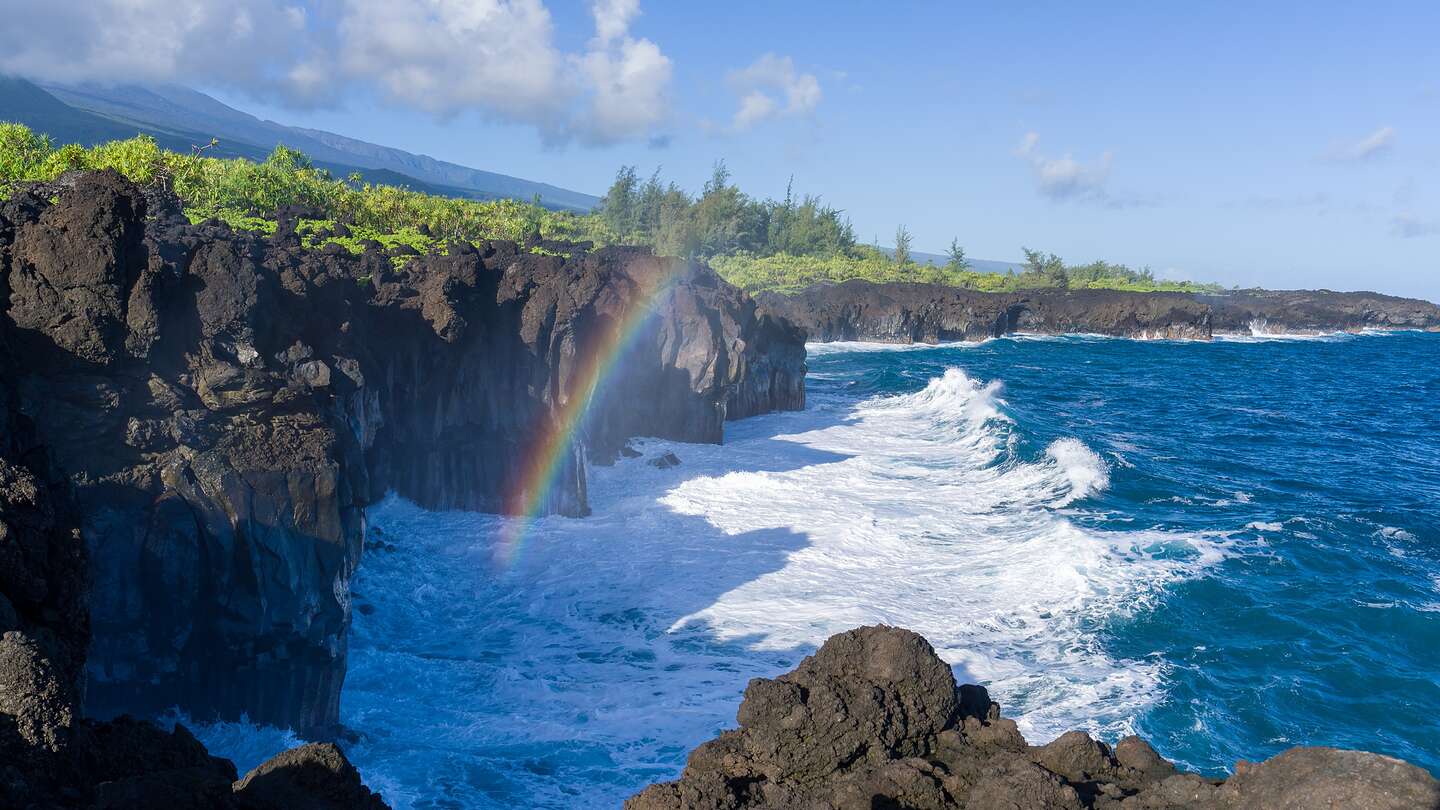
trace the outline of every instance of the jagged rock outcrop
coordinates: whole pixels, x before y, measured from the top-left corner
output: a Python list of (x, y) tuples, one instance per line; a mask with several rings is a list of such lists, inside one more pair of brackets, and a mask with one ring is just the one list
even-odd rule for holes
[(364, 786), (359, 775), (338, 746), (330, 743), (312, 743), (283, 752), (258, 766), (233, 786), (234, 792), (243, 805), (261, 810), (289, 810), (302, 807), (308, 810), (386, 810), (387, 806), (380, 797)]
[(386, 804), (366, 787), (341, 750), (333, 744), (309, 744), (279, 754), (237, 781), (236, 769), (231, 761), (213, 756), (181, 725), (168, 732), (147, 722), (124, 716), (108, 721), (81, 720), (67, 733), (64, 748), (27, 747), (0, 733), (0, 807), (22, 810), (55, 810), (80, 807), (89, 810), (136, 810), (141, 807), (175, 810), (385, 810)]
[(788, 296), (769, 292), (758, 296), (763, 306), (804, 329), (812, 341), (862, 340), (900, 343), (980, 340), (1017, 332), (1048, 334), (1085, 333), (1135, 338), (1208, 339), (1218, 333), (1250, 333), (1254, 329), (1295, 333), (1397, 328), (1440, 329), (1440, 306), (1427, 302), (1368, 293), (1337, 293), (1325, 291), (1246, 291), (1212, 295), (1180, 293), (1143, 293), (1109, 290), (1036, 290), (1008, 293), (984, 293), (935, 284), (905, 283), (877, 284), (856, 280), (839, 284), (817, 285)]
[[(290, 211), (273, 238), (183, 219), (173, 198), (106, 172), (68, 175), (56, 184), (19, 191), (0, 205), (0, 350), (5, 460), (0, 466), (0, 621), (26, 631), (64, 683), (96, 713), (151, 712), (178, 705), (198, 717), (238, 717), (315, 731), (335, 723), (345, 660), (350, 578), (361, 556), (364, 507), (393, 490), (428, 507), (502, 511), (519, 506), (576, 515), (587, 512), (582, 451), (604, 458), (634, 434), (719, 442), (725, 419), (804, 404), (802, 334), (702, 267), (621, 248), (565, 256), (535, 255), (511, 243), (451, 244), (447, 255), (415, 256), (399, 269), (378, 245), (362, 256), (301, 248)], [(524, 465), (551, 436), (572, 430), (581, 442), (561, 448), (541, 482)], [(78, 675), (88, 646), (88, 678)]]
[(860, 627), (834, 636), (795, 670), (774, 679), (751, 680), (736, 718), (740, 726), (694, 749), (679, 780), (652, 785), (625, 803), (626, 810), (740, 810), (747, 808), (835, 810), (944, 810), (948, 808), (1039, 810), (1106, 808), (1116, 810), (1286, 810), (1319, 807), (1430, 810), (1440, 809), (1440, 782), (1422, 769), (1382, 755), (1323, 748), (1295, 748), (1257, 765), (1242, 765), (1224, 782), (1179, 772), (1138, 737), (1128, 737), (1112, 747), (1073, 731), (1043, 746), (1030, 746), (981, 686), (956, 686), (951, 672), (922, 637), (901, 628)]

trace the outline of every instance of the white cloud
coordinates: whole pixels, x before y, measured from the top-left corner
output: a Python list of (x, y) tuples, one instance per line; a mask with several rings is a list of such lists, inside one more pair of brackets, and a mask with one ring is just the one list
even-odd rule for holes
[(1106, 190), (1113, 157), (1111, 152), (1105, 151), (1095, 163), (1087, 164), (1077, 161), (1068, 154), (1058, 158), (1047, 157), (1038, 151), (1040, 136), (1035, 132), (1027, 132), (1014, 153), (1029, 163), (1036, 178), (1039, 191), (1046, 196), (1058, 201), (1072, 200), (1113, 203)]
[(671, 77), (672, 63), (651, 40), (632, 38), (628, 32), (629, 23), (639, 11), (638, 0), (597, 0), (592, 9), (596, 26), (596, 35), (584, 56), (575, 58), (591, 89), (591, 98), (584, 113), (572, 123), (572, 131), (586, 141), (599, 144), (616, 142), (649, 133), (666, 118), (668, 111), (666, 93)]
[(734, 131), (744, 131), (765, 120), (783, 115), (790, 116), (808, 115), (816, 109), (823, 95), (819, 81), (814, 74), (798, 72), (791, 57), (781, 57), (772, 53), (763, 56), (747, 67), (732, 71), (727, 75), (727, 82), (739, 99), (739, 105), (730, 125)]
[(1358, 162), (1376, 157), (1392, 149), (1396, 134), (1395, 128), (1388, 126), (1384, 126), (1356, 141), (1335, 144), (1322, 158), (1334, 162)]
[(745, 130), (773, 115), (780, 110), (780, 105), (774, 98), (757, 90), (747, 94), (741, 99), (739, 108), (734, 116), (733, 125), (737, 130)]
[(168, 0), (5, 0), (0, 35), (0, 72), (63, 82), (116, 81), (204, 83), (218, 81), (258, 88), (277, 88), (286, 84), (286, 67), (304, 44), (306, 17), (303, 9), (285, 0), (235, 0), (231, 2), (190, 4), (181, 9)]
[(394, 103), (442, 117), (475, 110), (500, 120), (534, 125), (551, 141), (578, 139), (592, 144), (651, 137), (669, 115), (665, 92), (671, 77), (671, 61), (653, 41), (632, 36), (629, 28), (640, 12), (639, 0), (595, 0), (590, 8), (595, 33), (581, 53), (565, 53), (556, 45), (553, 16), (542, 0), (308, 0), (235, 0), (222, 4), (192, 4), (180, 9), (170, 0), (5, 0), (6, 18), (0, 29), (0, 72), (63, 82), (171, 82), (229, 87), (298, 105), (338, 101), (349, 88), (370, 89)]
[(1414, 215), (1401, 213), (1392, 218), (1391, 225), (1391, 231), (1393, 235), (1403, 238), (1415, 238), (1440, 235), (1440, 220), (1425, 220)]
[(340, 75), (371, 81), (390, 99), (440, 116), (480, 107), (501, 118), (555, 127), (568, 100), (562, 74), (564, 61), (553, 43), (553, 27), (549, 11), (537, 0), (407, 0), (345, 0), (338, 27)]
[(631, 22), (639, 13), (639, 0), (596, 0), (591, 8), (596, 24), (596, 37), (603, 45), (626, 36)]

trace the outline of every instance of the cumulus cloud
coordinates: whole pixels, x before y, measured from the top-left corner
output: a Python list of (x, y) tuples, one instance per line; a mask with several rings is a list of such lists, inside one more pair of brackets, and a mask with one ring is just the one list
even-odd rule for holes
[(819, 81), (814, 74), (798, 72), (791, 57), (782, 57), (772, 53), (763, 56), (747, 67), (732, 71), (727, 76), (727, 82), (738, 98), (738, 107), (730, 126), (734, 131), (745, 131), (766, 120), (780, 116), (798, 116), (813, 113), (823, 96)]
[(1391, 234), (1401, 238), (1416, 238), (1440, 235), (1440, 220), (1426, 220), (1411, 214), (1399, 214), (1392, 218), (1391, 225)]
[(595, 19), (596, 29), (596, 38), (605, 44), (627, 36), (631, 22), (640, 12), (638, 0), (598, 0), (592, 6), (592, 13)]
[(372, 81), (389, 99), (435, 114), (444, 115), (471, 108), (482, 108), (502, 118), (534, 122), (554, 127), (567, 101), (562, 74), (564, 60), (553, 44), (553, 24), (548, 10), (537, 0), (517, 0), (513, 2), (454, 0), (345, 0), (339, 19), (337, 72), (345, 77)]
[(612, 143), (649, 132), (666, 118), (668, 107), (666, 93), (672, 73), (672, 62), (651, 40), (631, 38), (628, 31), (630, 22), (639, 11), (638, 0), (600, 0), (593, 5), (597, 36), (591, 41), (587, 54), (575, 59), (592, 90), (586, 111), (574, 128), (580, 137), (592, 143)]
[(1076, 160), (1068, 154), (1058, 158), (1045, 156), (1039, 150), (1039, 134), (1034, 132), (1028, 132), (1014, 153), (1029, 163), (1036, 178), (1038, 189), (1044, 195), (1058, 201), (1082, 201), (1117, 204), (1106, 191), (1113, 157), (1110, 151), (1104, 152), (1097, 161), (1087, 164)]
[(1383, 126), (1359, 140), (1335, 144), (1322, 158), (1332, 162), (1361, 162), (1378, 156), (1391, 150), (1396, 136), (1396, 130), (1390, 126)]
[(64, 82), (173, 82), (230, 87), (298, 106), (333, 101), (350, 87), (370, 90), (392, 102), (442, 117), (476, 110), (500, 120), (535, 125), (550, 141), (579, 140), (595, 144), (653, 136), (668, 114), (665, 92), (671, 77), (671, 61), (653, 41), (632, 36), (629, 28), (640, 12), (639, 0), (594, 0), (590, 7), (595, 33), (581, 52), (565, 53), (556, 45), (554, 20), (542, 0), (307, 0), (233, 0), (229, 3), (191, 5), (180, 11), (170, 0), (9, 0), (5, 25), (0, 28), (0, 72)]
[(7, 0), (0, 32), (0, 72), (56, 81), (223, 82), (263, 89), (283, 88), (288, 82), (288, 69), (304, 46), (308, 15), (303, 8), (285, 0), (237, 0), (222, 4), (192, 4), (179, 11), (170, 0)]

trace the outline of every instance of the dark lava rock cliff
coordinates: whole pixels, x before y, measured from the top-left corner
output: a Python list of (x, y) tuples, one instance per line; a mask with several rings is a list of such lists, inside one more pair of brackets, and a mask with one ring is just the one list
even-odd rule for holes
[[(586, 369), (606, 368), (576, 434), (583, 442), (564, 458), (539, 510), (581, 516), (587, 509), (582, 451), (603, 458), (636, 434), (718, 443), (726, 419), (804, 406), (802, 334), (703, 267), (626, 249), (539, 256), (510, 243), (452, 244), (447, 255), (415, 257), (399, 270), (378, 246), (364, 255), (302, 249), (288, 216), (274, 238), (184, 220), (173, 197), (141, 190), (110, 172), (69, 175), (56, 184), (22, 190), (0, 205), (0, 452), (0, 627), (15, 658), (42, 661), (17, 676), (68, 714), (149, 713), (177, 705), (198, 717), (240, 717), (315, 732), (336, 723), (350, 615), (349, 581), (362, 553), (364, 507), (393, 491), (428, 507), (503, 511), (524, 500), (523, 460), (593, 390)], [(34, 744), (49, 745), (48, 725), (24, 704), (0, 708)]]
[(746, 808), (806, 810), (996, 810), (1309, 810), (1313, 808), (1365, 808), (1369, 810), (1435, 810), (1440, 807), (1440, 782), (1422, 769), (1382, 755), (1325, 748), (1294, 748), (1259, 764), (1242, 763), (1228, 780), (1218, 781), (1179, 771), (1138, 737), (1127, 737), (1112, 747), (1073, 731), (1043, 746), (1030, 746), (981, 686), (956, 686), (951, 670), (920, 635), (894, 627), (864, 627), (834, 636), (794, 671), (773, 679), (751, 680), (736, 718), (740, 726), (693, 750), (680, 780), (651, 786), (625, 803), (628, 810), (739, 810)]
[(811, 287), (793, 295), (766, 293), (758, 297), (765, 307), (805, 329), (811, 341), (863, 340), (895, 343), (973, 341), (1019, 332), (1047, 334), (1083, 333), (1135, 338), (1208, 339), (1218, 333), (1284, 332), (1297, 333), (1348, 331), (1364, 329), (1440, 329), (1440, 306), (1427, 302), (1369, 293), (1338, 293), (1326, 291), (1249, 291), (1212, 295), (1162, 292), (1144, 293), (1109, 290), (1036, 290), (1008, 293), (986, 293), (933, 284), (909, 283), (877, 284), (858, 280)]

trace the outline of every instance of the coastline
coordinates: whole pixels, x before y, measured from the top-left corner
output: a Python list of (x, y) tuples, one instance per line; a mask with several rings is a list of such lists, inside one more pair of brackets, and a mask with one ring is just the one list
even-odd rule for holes
[[(179, 727), (170, 732), (123, 718), (176, 707), (198, 718), (249, 719), (335, 738), (355, 597), (350, 584), (368, 544), (364, 509), (393, 490), (428, 508), (584, 516), (587, 460), (604, 464), (640, 435), (719, 445), (732, 419), (805, 407), (805, 324), (823, 324), (818, 336), (870, 335), (885, 346), (923, 347), (947, 337), (1041, 339), (1073, 333), (1113, 339), (1210, 340), (1216, 337), (1214, 305), (1173, 294), (1088, 293), (980, 298), (921, 285), (864, 290), (851, 309), (828, 310), (823, 289), (814, 310), (787, 303), (773, 312), (703, 267), (624, 248), (543, 256), (501, 241), (420, 257), (305, 249), (290, 227), (267, 239), (217, 223), (189, 224), (163, 193), (142, 191), (113, 173), (96, 173), (19, 193), (0, 205), (0, 260), (10, 307), (3, 325), (5, 521), (20, 539), (0, 579), (1, 671), (0, 748), (19, 763), (0, 788), (19, 805), (83, 806), (104, 795), (156, 802), (182, 784), (202, 806), (252, 806), (265, 774), (322, 770), (359, 804), (373, 799), (337, 747), (283, 754), (245, 781)], [(1350, 321), (1349, 304), (1335, 303), (1326, 315), (1358, 330), (1419, 318), (1427, 330), (1440, 329), (1440, 317), (1406, 303)], [(539, 433), (552, 452), (542, 478), (525, 471), (534, 447), (515, 438)], [(785, 549), (762, 532), (756, 550), (770, 556)], [(517, 488), (529, 506), (512, 510)]]

